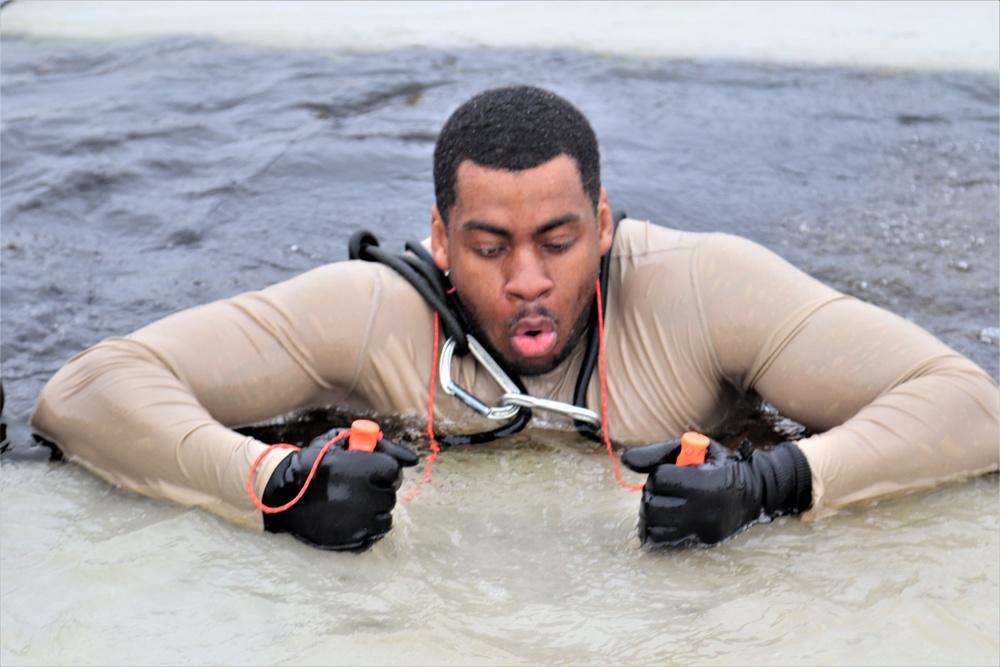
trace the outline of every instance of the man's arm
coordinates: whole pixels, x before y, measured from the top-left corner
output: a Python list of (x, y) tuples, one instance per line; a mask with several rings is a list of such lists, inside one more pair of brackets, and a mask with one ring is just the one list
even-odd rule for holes
[[(150, 496), (200, 506), (244, 525), (262, 528), (261, 514), (250, 501), (246, 489), (247, 472), (266, 445), (229, 429), (273, 418), (311, 405), (340, 403), (350, 394), (363, 362), (363, 345), (377, 306), (378, 282), (345, 264), (322, 267), (279, 285), (172, 315), (123, 338), (110, 338), (71, 359), (46, 385), (32, 414), (32, 426), (39, 434), (58, 445), (69, 460), (77, 461), (112, 483)], [(255, 493), (260, 497), (273, 470), (289, 453), (281, 450), (266, 457), (255, 475)]]
[(797, 443), (812, 469), (813, 517), (829, 513), (847, 504), (925, 487), (947, 480), (997, 470), (1000, 459), (1000, 390), (985, 372), (916, 325), (886, 311), (839, 293), (808, 277), (772, 253), (748, 241), (720, 235), (710, 240), (698, 260), (699, 282), (705, 317), (723, 375), (740, 390), (756, 392), (786, 416), (822, 433)]

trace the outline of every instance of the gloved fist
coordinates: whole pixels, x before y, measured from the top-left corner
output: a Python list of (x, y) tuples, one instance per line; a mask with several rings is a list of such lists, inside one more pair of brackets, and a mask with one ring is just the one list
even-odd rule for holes
[[(304, 494), (294, 506), (279, 513), (264, 513), (264, 527), (271, 532), (289, 532), (302, 541), (322, 549), (363, 551), (387, 534), (392, 526), (391, 511), (396, 503), (396, 493), (402, 481), (402, 467), (414, 466), (420, 460), (414, 452), (387, 439), (380, 439), (372, 452), (347, 450), (348, 440), (344, 438), (329, 448)], [(291, 501), (301, 490), (323, 446), (343, 429), (337, 429), (316, 439), (306, 447), (285, 458), (273, 472), (263, 494), (262, 501), (268, 507), (279, 507)]]
[(625, 450), (620, 460), (633, 471), (650, 475), (644, 486), (639, 518), (639, 537), (643, 545), (654, 547), (677, 546), (689, 543), (713, 545), (734, 536), (755, 522), (769, 520), (780, 515), (805, 511), (811, 504), (812, 485), (809, 465), (802, 451), (792, 442), (782, 443), (770, 451), (753, 451), (746, 440), (739, 456), (729, 456), (723, 447), (713, 440), (709, 445), (704, 463), (696, 466), (674, 466), (681, 448), (679, 439)]

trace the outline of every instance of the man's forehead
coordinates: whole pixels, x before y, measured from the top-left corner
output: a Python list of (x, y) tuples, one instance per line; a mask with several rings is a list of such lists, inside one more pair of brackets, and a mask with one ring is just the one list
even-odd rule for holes
[(592, 207), (573, 162), (567, 156), (560, 156), (549, 162), (531, 169), (517, 172), (484, 168), (472, 163), (463, 166), (456, 188), (456, 201), (449, 215), (464, 229), (489, 231), (482, 222), (507, 227), (515, 225), (521, 229), (537, 229), (544, 225), (551, 227), (592, 217)]
[(554, 164), (564, 163), (568, 166), (572, 165), (574, 172), (582, 187), (582, 177), (576, 160), (566, 153), (560, 153), (546, 161), (530, 167), (515, 170), (484, 165), (469, 158), (462, 160), (456, 169), (456, 186), (463, 175), (467, 177), (486, 177), (484, 178), (511, 176), (517, 177)]

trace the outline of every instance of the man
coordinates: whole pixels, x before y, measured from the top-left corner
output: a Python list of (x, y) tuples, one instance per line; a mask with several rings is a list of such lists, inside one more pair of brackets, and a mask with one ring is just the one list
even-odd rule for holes
[[(754, 243), (726, 235), (685, 233), (626, 219), (616, 228), (600, 178), (597, 140), (584, 116), (564, 99), (535, 87), (488, 90), (460, 106), (443, 127), (433, 154), (436, 205), (432, 211), (430, 249), (434, 264), (448, 276), (459, 315), (489, 354), (533, 396), (571, 403), (591, 334), (602, 333), (606, 377), (598, 372), (584, 388), (587, 406), (607, 405), (603, 433), (628, 449), (621, 460), (648, 476), (640, 506), (639, 536), (646, 545), (717, 544), (757, 521), (788, 513), (828, 514), (850, 503), (999, 469), (1000, 390), (986, 373), (911, 323), (821, 285)], [(286, 533), (330, 549), (363, 549), (387, 534), (403, 468), (418, 461), (410, 450), (382, 438), (373, 452), (353, 451), (340, 439), (323, 452), (320, 442), (296, 452), (272, 448), (230, 429), (313, 407), (334, 406), (380, 414), (433, 410), (439, 427), (466, 430), (487, 426), (459, 397), (432, 391), (438, 325), (433, 311), (395, 271), (377, 263), (354, 261), (323, 266), (284, 283), (170, 316), (123, 338), (111, 338), (70, 360), (46, 386), (34, 410), (33, 427), (71, 458), (116, 484), (152, 496), (204, 507), (245, 525)], [(681, 432), (694, 428), (711, 434), (744, 395), (756, 394), (818, 434), (771, 450), (729, 455), (713, 442), (704, 465), (676, 466)], [(452, 382), (488, 405), (497, 405), (505, 390), (475, 355), (464, 355), (447, 367)], [(601, 288), (608, 292), (602, 330), (592, 324)], [(606, 285), (597, 285), (602, 258), (610, 252)]]

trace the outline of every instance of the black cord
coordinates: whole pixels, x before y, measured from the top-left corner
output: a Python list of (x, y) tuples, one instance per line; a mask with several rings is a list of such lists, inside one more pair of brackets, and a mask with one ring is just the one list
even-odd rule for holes
[(483, 444), (514, 435), (524, 429), (532, 418), (531, 410), (522, 406), (514, 417), (509, 422), (494, 430), (471, 434), (443, 435), (435, 434), (435, 438), (439, 444), (447, 446), (473, 444)]
[[(599, 321), (595, 304), (589, 319), (590, 333), (588, 339), (586, 352), (574, 390), (574, 405), (586, 408), (586, 395), (589, 384), (598, 361), (600, 342)], [(602, 318), (607, 312), (607, 302), (608, 280), (611, 250), (601, 257), (599, 279), (601, 296)], [(578, 432), (586, 437), (601, 442), (600, 436), (592, 423), (576, 420), (574, 424)], [(613, 223), (613, 239), (621, 220), (628, 216), (623, 210), (615, 215)]]
[(417, 268), (401, 255), (396, 255), (380, 249), (377, 238), (369, 230), (361, 230), (352, 235), (349, 241), (349, 258), (379, 262), (393, 269), (408, 281), (440, 316), (446, 335), (456, 341), (456, 352), (462, 356), (468, 352), (465, 330), (459, 320), (446, 302), (446, 298), (439, 281), (431, 279), (426, 271)]

